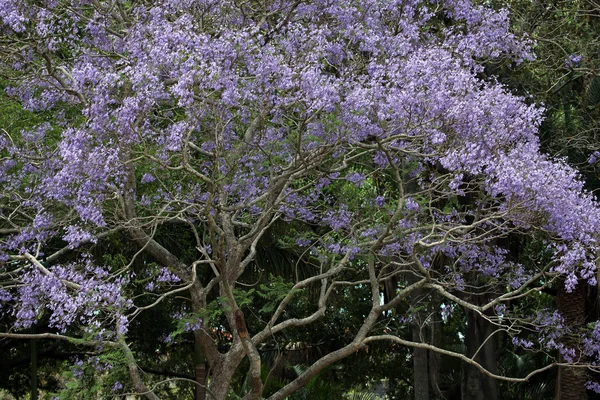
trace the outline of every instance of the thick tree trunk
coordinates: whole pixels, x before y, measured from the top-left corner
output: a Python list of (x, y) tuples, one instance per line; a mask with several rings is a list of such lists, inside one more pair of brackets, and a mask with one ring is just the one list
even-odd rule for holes
[[(431, 295), (432, 299), (432, 320), (430, 324), (430, 343), (439, 348), (443, 348), (442, 339), (442, 318), (440, 310), (441, 298), (440, 294), (434, 291)], [(443, 399), (444, 397), (442, 392), (439, 386), (441, 381), (441, 354), (430, 350), (429, 355), (429, 371), (430, 390), (433, 394), (431, 398)]]
[[(413, 348), (414, 387), (414, 400), (430, 400), (429, 391), (428, 350), (419, 348)], [(418, 323), (412, 325), (412, 340), (415, 342), (423, 342), (421, 334), (421, 328)]]
[(228, 394), (232, 378), (238, 367), (245, 355), (244, 350), (240, 342), (238, 340), (227, 353), (222, 355), (221, 356), (216, 363), (210, 365), (212, 378), (207, 390), (208, 394), (208, 399), (213, 400), (225, 400), (228, 398)]
[[(430, 400), (429, 391), (429, 373), (428, 368), (429, 364), (428, 355), (428, 350), (420, 348), (412, 348), (413, 362), (413, 387), (415, 400)], [(421, 343), (425, 342), (429, 339), (427, 323), (426, 321), (427, 315), (419, 306), (426, 294), (423, 290), (419, 289), (413, 292), (410, 296), (410, 300), (413, 307), (417, 309), (414, 314), (414, 318), (411, 325), (412, 339), (414, 342)], [(412, 283), (416, 282), (415, 276), (409, 273), (408, 281)]]
[(225, 362), (221, 364), (220, 368), (215, 368), (211, 375), (213, 378), (209, 386), (210, 395), (212, 400), (226, 400), (231, 382), (233, 374), (237, 369), (238, 365), (233, 365), (229, 359), (230, 362)]
[[(497, 373), (496, 346), (496, 339), (493, 335), (494, 329), (493, 325), (486, 320), (470, 310), (466, 310), (467, 320), (467, 330), (465, 335), (466, 355), (471, 358), (477, 351), (476, 361), (489, 371), (493, 373)], [(461, 385), (462, 400), (497, 400), (497, 384), (495, 380), (480, 372), (478, 369), (471, 365), (463, 363), (463, 373)]]
[[(585, 321), (585, 310), (586, 288), (585, 282), (580, 281), (572, 292), (569, 293), (565, 290), (563, 281), (560, 281), (557, 299), (558, 311), (563, 317), (567, 326), (573, 328), (577, 328), (583, 325)], [(583, 369), (577, 368), (559, 367), (556, 389), (555, 400), (583, 400), (587, 399), (587, 395), (585, 385), (587, 379)], [(576, 343), (567, 340), (564, 344), (568, 347), (575, 349), (575, 359), (577, 360), (581, 355)]]

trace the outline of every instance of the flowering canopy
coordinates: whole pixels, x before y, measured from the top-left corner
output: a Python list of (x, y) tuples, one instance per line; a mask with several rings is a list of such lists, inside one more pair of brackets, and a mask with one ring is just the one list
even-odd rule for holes
[[(13, 284), (0, 287), (1, 312), (14, 317), (15, 327), (29, 327), (45, 309), (51, 326), (64, 333), (76, 323), (114, 339), (127, 333), (127, 319), (146, 309), (126, 297), (132, 271), (115, 265), (97, 266), (89, 258), (62, 263), (60, 257), (116, 231), (126, 232), (134, 244), (164, 267), (145, 288), (166, 295), (189, 289), (197, 312), (202, 309), (211, 290), (218, 289), (231, 305), (226, 311), (231, 331), (241, 331), (235, 320), (236, 301), (233, 289), (245, 268), (255, 259), (257, 243), (277, 220), (294, 221), (307, 229), (296, 229), (283, 242), (303, 249), (318, 264), (309, 280), (295, 282), (296, 289), (318, 283), (322, 289), (315, 314), (280, 321), (295, 292), (284, 298), (264, 330), (231, 350), (239, 360), (246, 354), (252, 361), (257, 347), (277, 331), (318, 320), (342, 272), (373, 287), (373, 311), (352, 343), (359, 346), (379, 337), (370, 335), (376, 320), (417, 286), (401, 284), (385, 304), (381, 304), (379, 284), (410, 269), (419, 279), (418, 286), (436, 289), (450, 302), (470, 307), (461, 297), (467, 274), (474, 271), (499, 287), (509, 287), (480, 310), (499, 306), (545, 279), (563, 273), (569, 291), (580, 281), (595, 283), (595, 250), (600, 218), (597, 204), (570, 167), (541, 153), (537, 133), (543, 112), (485, 74), (484, 65), (492, 62), (519, 63), (532, 57), (529, 41), (509, 33), (507, 11), (494, 11), (466, 0), (337, 0), (244, 2), (199, 0), (125, 1), (0, 0), (2, 63), (13, 82), (6, 91), (30, 110), (54, 110), (54, 122), (19, 132), (5, 132), (0, 137), (0, 234), (1, 274), (10, 274)], [(498, 241), (512, 232), (544, 232), (553, 257), (550, 266), (526, 271)], [(157, 226), (183, 222), (194, 233), (197, 261), (187, 265), (153, 239)], [(48, 268), (36, 260), (45, 241), (62, 238), (66, 248), (51, 256), (54, 265)], [(196, 279), (196, 267), (212, 271), (213, 277), (204, 283)], [(209, 356), (211, 344), (197, 336)], [(276, 396), (284, 396), (295, 387), (287, 386)], [(333, 355), (330, 363), (353, 352)]]

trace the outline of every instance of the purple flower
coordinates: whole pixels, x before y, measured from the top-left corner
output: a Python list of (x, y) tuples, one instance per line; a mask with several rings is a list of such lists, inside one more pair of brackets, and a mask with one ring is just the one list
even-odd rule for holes
[(456, 175), (449, 184), (450, 189), (457, 191), (458, 189), (462, 183), (463, 175), (464, 174), (460, 173)]
[(596, 393), (600, 393), (600, 385), (598, 382), (592, 381), (588, 381), (585, 383), (585, 387), (589, 390), (593, 391)]
[(442, 303), (440, 306), (441, 316), (444, 322), (448, 322), (447, 321), (450, 317), (451, 316), (454, 309), (454, 307), (453, 306)]
[(412, 198), (407, 198), (405, 201), (405, 207), (408, 211), (415, 212), (419, 210), (419, 204)]
[(352, 183), (359, 187), (361, 187), (366, 179), (365, 176), (357, 172), (353, 172), (346, 175), (346, 180), (347, 180)]
[(73, 375), (78, 379), (81, 379), (84, 375), (84, 364), (82, 360), (77, 360), (72, 370)]
[(296, 244), (301, 247), (308, 247), (311, 243), (311, 241), (305, 238), (300, 238), (296, 239)]
[(117, 317), (117, 333), (120, 335), (124, 335), (128, 332), (128, 328), (129, 322), (126, 316), (122, 315), (121, 315)]
[(532, 348), (534, 344), (531, 341), (527, 340), (517, 337), (513, 337), (512, 339), (512, 343), (516, 346), (518, 346), (526, 348)]
[(181, 279), (176, 275), (164, 267), (161, 267), (158, 274), (157, 279), (158, 282), (169, 283), (176, 283), (181, 281)]
[(155, 177), (151, 174), (149, 173), (145, 173), (142, 177), (140, 182), (143, 184), (148, 183), (154, 182), (155, 181)]
[(496, 315), (501, 318), (504, 316), (504, 313), (506, 309), (506, 305), (504, 304), (499, 304), (497, 305), (496, 305), (494, 309), (495, 309)]
[(572, 68), (579, 66), (580, 63), (582, 59), (582, 56), (577, 54), (571, 54), (565, 61), (565, 68), (569, 69)]
[(325, 217), (323, 218), (323, 222), (330, 226), (335, 231), (343, 229), (348, 227), (352, 221), (352, 213), (348, 210), (346, 205), (342, 204), (338, 210), (333, 211), (329, 211), (325, 213)]
[(74, 225), (69, 225), (66, 230), (66, 234), (62, 238), (69, 244), (70, 248), (74, 248), (78, 247), (82, 243), (90, 242), (95, 244), (96, 238), (90, 232), (86, 232), (78, 226)]
[(202, 326), (202, 319), (198, 318), (197, 319), (190, 321), (185, 321), (183, 327), (184, 331), (188, 332), (200, 330)]

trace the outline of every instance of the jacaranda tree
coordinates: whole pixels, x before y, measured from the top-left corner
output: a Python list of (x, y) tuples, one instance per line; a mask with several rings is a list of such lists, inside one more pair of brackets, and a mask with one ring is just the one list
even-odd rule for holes
[[(600, 325), (578, 332), (567, 329), (557, 312), (518, 307), (560, 278), (569, 292), (579, 285), (596, 284), (596, 250), (600, 217), (598, 206), (571, 167), (540, 152), (537, 133), (543, 112), (483, 73), (486, 63), (518, 64), (532, 58), (529, 41), (509, 33), (508, 14), (463, 0), (270, 0), (264, 1), (212, 0), (0, 0), (0, 55), (7, 93), (31, 111), (52, 111), (52, 121), (19, 131), (3, 130), (0, 139), (0, 297), (3, 316), (13, 324), (0, 338), (66, 340), (104, 352), (120, 353), (131, 380), (111, 386), (115, 393), (136, 392), (155, 400), (160, 383), (140, 373), (128, 333), (131, 323), (175, 298), (184, 298), (183, 312), (169, 314), (177, 331), (190, 330), (209, 367), (208, 397), (226, 399), (236, 370), (248, 368), (247, 399), (262, 398), (265, 382), (261, 373), (266, 346), (338, 312), (344, 314), (343, 297), (360, 293), (366, 308), (354, 330), (339, 333), (346, 339), (283, 384), (270, 398), (285, 399), (329, 366), (377, 342), (430, 350), (459, 359), (489, 377), (520, 382), (527, 378), (500, 376), (477, 353), (466, 355), (435, 346), (425, 337), (404, 338), (394, 327), (415, 322), (415, 318), (433, 307), (429, 302), (435, 292), (445, 317), (456, 307), (491, 327), (481, 346), (501, 332), (524, 350), (549, 352), (562, 362), (592, 367), (599, 354)], [(257, 264), (257, 248), (277, 228), (277, 246), (295, 250), (304, 271), (293, 279), (274, 278), (260, 287), (239, 280), (250, 268), (268, 275), (270, 266)], [(517, 235), (534, 236), (547, 256), (533, 265), (518, 263), (506, 239)], [(105, 261), (90, 254), (105, 241), (117, 237), (130, 257)], [(178, 233), (189, 246), (184, 256), (159, 239), (166, 229)], [(253, 289), (269, 300), (259, 317), (243, 311)], [(35, 334), (26, 329), (43, 320), (50, 331)], [(221, 347), (218, 337), (230, 334), (230, 344)]]

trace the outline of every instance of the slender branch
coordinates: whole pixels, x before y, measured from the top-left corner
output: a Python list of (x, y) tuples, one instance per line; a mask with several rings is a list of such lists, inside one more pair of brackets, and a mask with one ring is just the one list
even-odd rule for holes
[(196, 280), (196, 266), (201, 263), (205, 263), (208, 261), (197, 261), (192, 264), (192, 280), (189, 284), (162, 294), (158, 299), (151, 304), (147, 305), (148, 306), (137, 307), (134, 313), (132, 314), (133, 318), (143, 311), (152, 308), (169, 296), (173, 295), (173, 294), (188, 290), (195, 284)]
[(457, 358), (466, 363), (474, 366), (484, 374), (492, 378), (499, 380), (518, 383), (523, 382), (528, 382), (530, 378), (537, 374), (548, 370), (556, 366), (570, 364), (552, 363), (540, 368), (532, 371), (523, 378), (508, 377), (495, 374), (489, 371), (480, 364), (472, 359), (462, 354), (443, 349), (430, 344), (408, 341), (392, 335), (380, 335), (364, 338), (363, 345), (371, 342), (384, 340), (391, 341), (398, 343), (404, 346), (425, 349), (456, 358)]
[(27, 340), (48, 339), (52, 339), (66, 341), (78, 345), (95, 346), (93, 347), (99, 346), (118, 347), (117, 343), (111, 341), (107, 341), (91, 340), (81, 338), (77, 338), (51, 333), (28, 334), (16, 333), (4, 333), (0, 332), (0, 338), (19, 339)]
[[(50, 276), (57, 277), (53, 273), (46, 268), (43, 264), (32, 255), (30, 253), (26, 253), (21, 256), (10, 256), (10, 259), (25, 259), (29, 261), (46, 276)], [(79, 284), (62, 279), (59, 280), (67, 287), (78, 291), (82, 288)]]
[(139, 372), (139, 368), (135, 360), (135, 358), (131, 350), (125, 341), (125, 339), (121, 336), (118, 341), (119, 345), (123, 352), (125, 356), (130, 376), (137, 391), (141, 393), (150, 400), (160, 400), (158, 396), (151, 390), (147, 387), (143, 381)]

